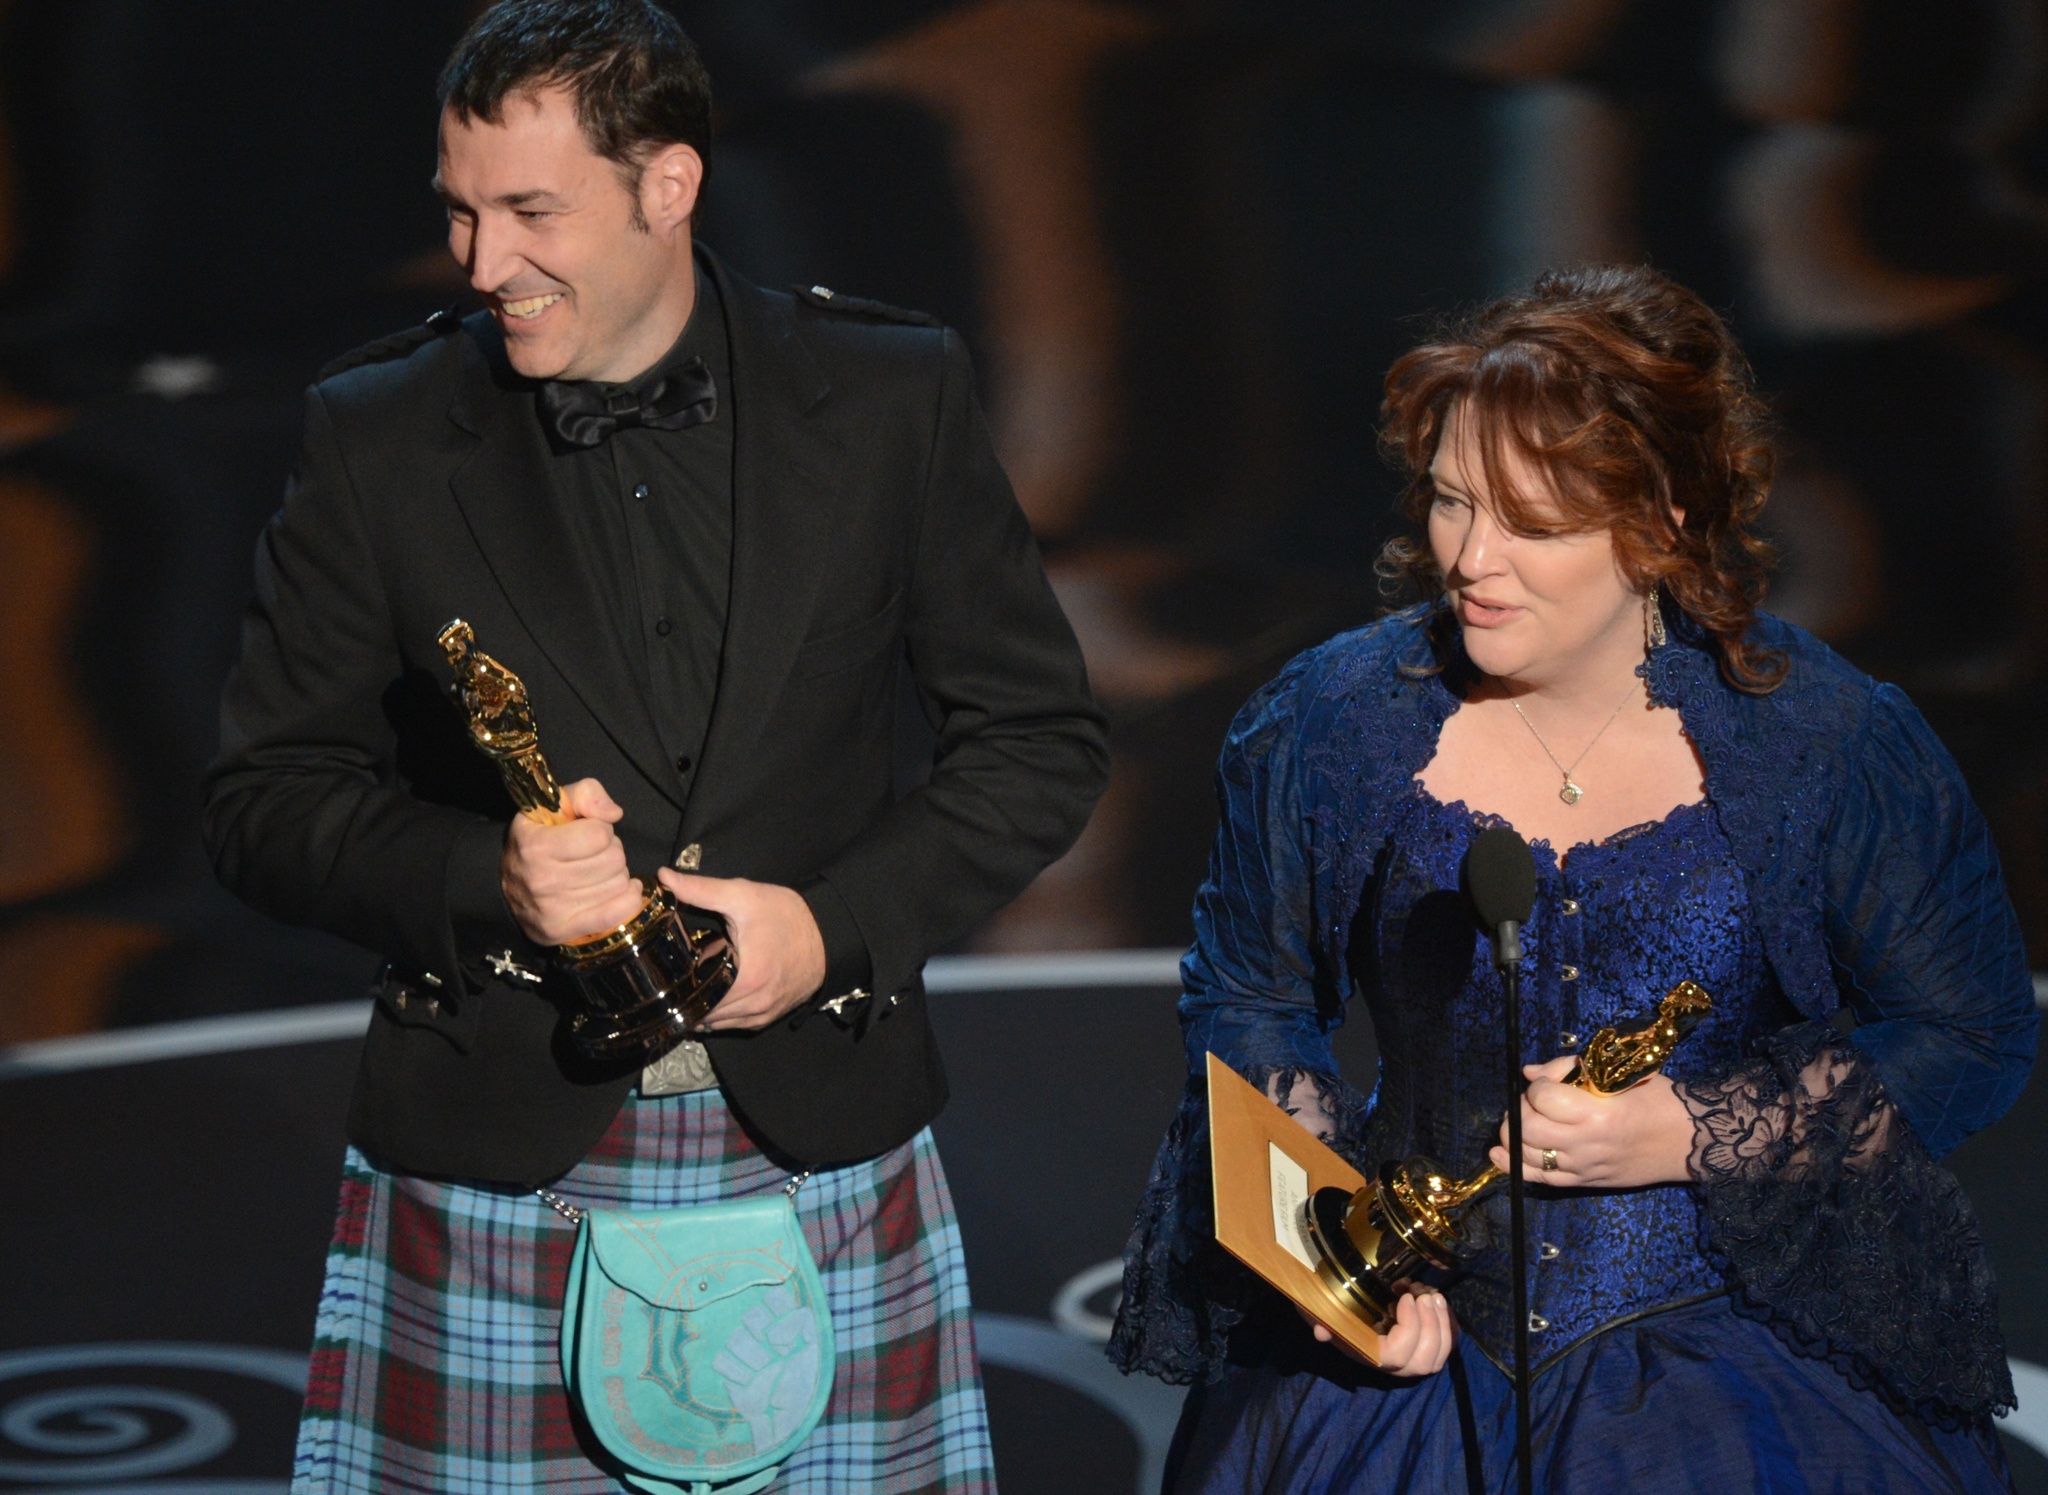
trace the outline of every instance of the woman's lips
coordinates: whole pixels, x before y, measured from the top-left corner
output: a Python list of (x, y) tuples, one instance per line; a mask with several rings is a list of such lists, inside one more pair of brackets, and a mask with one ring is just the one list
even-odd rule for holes
[(1467, 596), (1460, 596), (1457, 600), (1457, 609), (1460, 622), (1467, 626), (1486, 628), (1500, 626), (1519, 616), (1523, 609), (1509, 605), (1487, 602)]

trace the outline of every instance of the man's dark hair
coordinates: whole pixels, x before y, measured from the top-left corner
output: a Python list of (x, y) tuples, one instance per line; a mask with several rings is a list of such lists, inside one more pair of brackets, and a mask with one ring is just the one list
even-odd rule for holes
[(652, 0), (502, 0), (480, 16), (454, 50), (439, 80), (438, 101), (460, 119), (498, 123), (506, 99), (559, 85), (571, 90), (582, 131), (594, 152), (618, 164), (630, 187), (661, 146), (687, 144), (707, 159), (711, 133), (711, 85), (697, 49), (675, 18)]

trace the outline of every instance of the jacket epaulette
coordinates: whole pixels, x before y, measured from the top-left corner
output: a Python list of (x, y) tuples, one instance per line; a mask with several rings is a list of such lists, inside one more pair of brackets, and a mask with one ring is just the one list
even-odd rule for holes
[(821, 285), (792, 288), (799, 299), (819, 309), (845, 314), (863, 316), (902, 324), (933, 328), (944, 326), (939, 318), (925, 312), (902, 308), (875, 300), (842, 294)]
[(370, 342), (337, 357), (321, 368), (315, 378), (317, 383), (356, 368), (406, 357), (419, 348), (441, 337), (451, 335), (461, 328), (461, 317), (453, 306), (435, 311), (421, 324)]

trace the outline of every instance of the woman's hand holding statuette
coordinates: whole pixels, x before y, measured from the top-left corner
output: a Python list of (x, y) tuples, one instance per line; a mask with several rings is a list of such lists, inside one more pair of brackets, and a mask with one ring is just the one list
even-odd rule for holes
[[(1599, 1095), (1562, 1082), (1576, 1061), (1568, 1055), (1524, 1069), (1530, 1082), (1522, 1101), (1524, 1167), (1527, 1180), (1549, 1186), (1623, 1188), (1691, 1180), (1688, 1164), (1695, 1134), (1692, 1118), (1667, 1077), (1655, 1073), (1616, 1095)], [(1504, 1119), (1500, 1144), (1489, 1151), (1491, 1162), (1505, 1173), (1509, 1164)]]
[[(1396, 1376), (1418, 1378), (1434, 1374), (1445, 1366), (1455, 1341), (1454, 1323), (1447, 1300), (1440, 1291), (1410, 1283), (1396, 1306), (1396, 1324), (1380, 1336), (1378, 1370)], [(1332, 1344), (1341, 1353), (1365, 1365), (1373, 1365), (1336, 1338), (1330, 1330), (1298, 1308), (1318, 1342)]]

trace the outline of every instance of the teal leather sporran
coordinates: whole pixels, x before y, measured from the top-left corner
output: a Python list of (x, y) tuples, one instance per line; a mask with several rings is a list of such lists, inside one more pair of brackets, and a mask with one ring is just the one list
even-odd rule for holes
[(802, 1175), (780, 1193), (688, 1209), (648, 1213), (574, 1209), (543, 1189), (540, 1196), (579, 1225), (564, 1301), (561, 1354), (565, 1385), (603, 1447), (625, 1466), (627, 1482), (651, 1495), (745, 1495), (762, 1489), (816, 1426), (828, 1401), (836, 1362), (832, 1326), (820, 1276), (790, 1201)]

